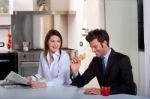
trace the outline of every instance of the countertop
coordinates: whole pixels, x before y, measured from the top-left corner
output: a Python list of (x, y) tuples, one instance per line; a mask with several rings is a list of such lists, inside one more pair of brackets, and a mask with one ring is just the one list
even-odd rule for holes
[(107, 96), (97, 95), (87, 95), (83, 94), (84, 90), (85, 89), (75, 87), (73, 86), (65, 86), (53, 87), (41, 88), (37, 89), (33, 89), (29, 87), (22, 87), (12, 88), (14, 87), (10, 88), (5, 88), (0, 86), (0, 99), (150, 99), (147, 97), (136, 96), (124, 94), (112, 95)]

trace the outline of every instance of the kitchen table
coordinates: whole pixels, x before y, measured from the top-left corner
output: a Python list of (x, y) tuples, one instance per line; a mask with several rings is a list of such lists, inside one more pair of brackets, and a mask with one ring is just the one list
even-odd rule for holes
[(136, 96), (124, 94), (112, 95), (107, 96), (95, 95), (87, 95), (83, 94), (84, 89), (75, 87), (73, 86), (68, 86), (54, 87), (50, 87), (37, 89), (33, 89), (28, 87), (24, 87), (10, 88), (5, 88), (0, 86), (0, 99), (150, 99), (147, 97)]

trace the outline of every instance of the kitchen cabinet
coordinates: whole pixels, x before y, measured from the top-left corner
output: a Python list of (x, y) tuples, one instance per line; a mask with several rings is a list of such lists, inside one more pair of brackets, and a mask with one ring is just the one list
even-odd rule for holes
[(8, 75), (10, 71), (14, 71), (14, 72), (18, 73), (18, 55), (19, 54), (15, 53), (1, 52), (0, 55), (0, 80), (2, 80)]

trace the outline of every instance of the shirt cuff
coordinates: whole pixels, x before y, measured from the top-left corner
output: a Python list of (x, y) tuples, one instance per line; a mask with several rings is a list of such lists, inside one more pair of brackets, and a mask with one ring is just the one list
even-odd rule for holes
[(74, 78), (78, 76), (79, 74), (79, 72), (75, 73), (77, 74), (73, 74), (71, 78), (73, 79)]
[(36, 81), (40, 79), (42, 77), (38, 74), (31, 76), (33, 81)]

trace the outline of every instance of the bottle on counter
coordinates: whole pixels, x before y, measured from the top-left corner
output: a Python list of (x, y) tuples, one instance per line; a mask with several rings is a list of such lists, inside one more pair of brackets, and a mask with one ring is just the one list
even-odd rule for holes
[(7, 47), (9, 51), (10, 51), (10, 50), (12, 46), (11, 47), (12, 38), (11, 34), (8, 30), (7, 41)]

